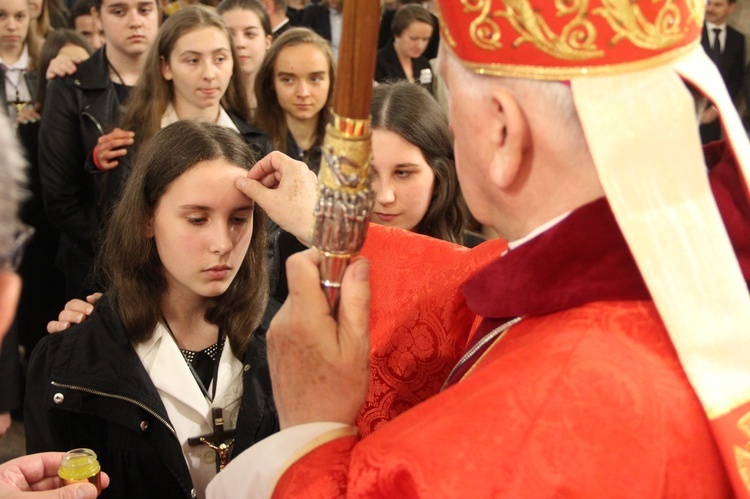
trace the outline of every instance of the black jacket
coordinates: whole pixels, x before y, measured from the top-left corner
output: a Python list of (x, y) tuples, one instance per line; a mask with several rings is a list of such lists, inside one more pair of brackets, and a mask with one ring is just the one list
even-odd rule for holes
[[(723, 50), (718, 58), (714, 62), (717, 66), (731, 98), (736, 101), (743, 86), (745, 58), (745, 42), (744, 35), (729, 26), (726, 26), (726, 36)], [(713, 122), (700, 126), (701, 143), (705, 144), (720, 139), (722, 135), (721, 121), (717, 119)], [(705, 23), (702, 32), (701, 44), (708, 55), (711, 57), (710, 40)]]
[[(180, 444), (174, 434), (166, 410), (154, 385), (127, 338), (122, 324), (106, 294), (97, 304), (94, 314), (82, 324), (60, 334), (48, 336), (39, 343), (30, 360), (25, 407), (25, 426), (28, 452), (65, 451), (79, 447), (91, 448), (96, 452), (103, 469), (111, 477), (111, 486), (100, 497), (169, 499), (191, 497), (192, 483)], [(243, 392), (232, 455), (237, 455), (256, 442), (278, 431), (278, 421), (272, 395), (266, 355), (265, 330), (257, 330), (244, 357)]]
[(39, 141), (39, 169), (46, 211), (50, 220), (61, 232), (59, 260), (60, 267), (65, 271), (69, 294), (85, 294), (93, 285), (89, 280), (93, 264), (95, 241), (100, 229), (103, 214), (99, 203), (102, 197), (99, 193), (100, 184), (109, 173), (93, 176), (84, 169), (86, 162), (101, 135), (110, 131), (121, 113), (116, 91), (109, 77), (103, 47), (79, 66), (75, 75), (49, 81), (41, 122)]
[(228, 111), (230, 117), (238, 129), (241, 136), (246, 143), (251, 146), (251, 147), (259, 159), (270, 153), (274, 150), (271, 139), (263, 132), (258, 128), (246, 122), (241, 118), (232, 112)]
[[(392, 82), (408, 79), (400, 63), (392, 41), (383, 48), (378, 50), (377, 54), (375, 76), (375, 81), (379, 83)], [(431, 65), (425, 57), (423, 56), (415, 59), (411, 59), (412, 65), (412, 72), (416, 82), (419, 82), (420, 76), (422, 70), (428, 70), (432, 73)], [(423, 86), (433, 94), (433, 88), (434, 75), (432, 75), (431, 82)]]
[[(732, 99), (737, 99), (743, 84), (745, 63), (745, 38), (740, 32), (729, 26), (726, 26), (726, 35), (724, 47), (719, 60), (715, 62), (727, 87), (729, 94)], [(702, 32), (701, 43), (707, 54), (711, 55), (710, 43), (706, 25), (704, 24)]]
[(305, 6), (301, 11), (297, 25), (310, 28), (330, 43), (332, 38), (330, 19), (330, 11), (328, 7), (321, 5), (312, 4)]

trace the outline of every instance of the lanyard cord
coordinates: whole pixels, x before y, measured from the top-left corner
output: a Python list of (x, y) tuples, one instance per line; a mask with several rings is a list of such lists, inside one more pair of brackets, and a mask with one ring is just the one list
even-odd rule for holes
[(215, 397), (218, 381), (218, 373), (220, 361), (223, 350), (223, 344), (221, 344), (222, 335), (221, 330), (219, 330), (217, 340), (217, 356), (214, 362), (214, 370), (212, 388), (212, 393), (209, 395), (208, 391), (200, 378), (196, 372), (191, 362), (189, 361), (180, 348), (175, 336), (168, 322), (162, 312), (162, 319), (165, 326), (175, 342), (191, 373), (205, 397), (212, 403)]

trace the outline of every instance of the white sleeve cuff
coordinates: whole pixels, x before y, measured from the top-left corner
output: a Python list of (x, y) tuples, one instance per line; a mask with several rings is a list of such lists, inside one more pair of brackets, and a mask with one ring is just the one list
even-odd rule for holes
[[(231, 499), (239, 497), (250, 499), (263, 499), (270, 498), (278, 480), (286, 469), (297, 459), (317, 446), (340, 436), (356, 434), (357, 428), (342, 423), (328, 422), (316, 422), (289, 427), (257, 443), (232, 460), (209, 484), (207, 490), (207, 499)], [(327, 434), (331, 434), (331, 438), (323, 438)]]

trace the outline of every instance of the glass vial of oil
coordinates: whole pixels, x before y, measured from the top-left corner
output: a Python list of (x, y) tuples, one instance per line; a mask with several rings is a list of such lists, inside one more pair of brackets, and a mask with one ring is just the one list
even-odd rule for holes
[(68, 451), (63, 457), (58, 471), (58, 475), (66, 485), (75, 483), (88, 481), (96, 486), (98, 495), (101, 491), (100, 467), (96, 453), (92, 450), (84, 448), (79, 448)]

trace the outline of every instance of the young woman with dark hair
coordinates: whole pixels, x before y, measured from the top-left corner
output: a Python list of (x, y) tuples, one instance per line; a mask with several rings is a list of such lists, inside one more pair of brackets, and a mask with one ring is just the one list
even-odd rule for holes
[(122, 123), (125, 129), (134, 131), (139, 140), (146, 140), (163, 126), (179, 119), (198, 119), (223, 124), (243, 135), (250, 144), (262, 134), (246, 125), (249, 120), (247, 97), (240, 71), (235, 71), (237, 56), (229, 29), (221, 17), (207, 9), (199, 7), (187, 7), (170, 16), (161, 28), (157, 37), (146, 58), (142, 75), (132, 92)]
[(373, 174), (372, 187), (375, 194), (375, 204), (372, 217), (374, 223), (397, 227), (456, 243), (462, 243), (466, 220), (465, 210), (460, 193), (448, 120), (437, 101), (422, 87), (405, 82), (378, 85), (374, 90), (372, 104), (372, 136), (373, 154), (371, 164)]
[(270, 21), (265, 7), (257, 0), (224, 0), (217, 6), (217, 12), (227, 24), (232, 35), (238, 58), (237, 62), (240, 70), (246, 91), (251, 115), (253, 115), (257, 104), (254, 88), (256, 76), (272, 40), (272, 33)]
[(435, 28), (434, 22), (430, 13), (419, 4), (409, 4), (399, 7), (393, 18), (392, 27), (393, 39), (377, 52), (375, 76), (375, 81), (381, 83), (402, 80), (420, 84), (432, 92), (433, 76), (429, 61), (424, 54)]
[[(264, 213), (233, 185), (259, 159), (233, 130), (213, 124), (184, 119), (157, 132), (141, 151), (108, 227), (99, 262), (107, 277), (107, 290), (89, 320), (68, 332), (46, 337), (38, 346), (30, 362), (25, 421), (29, 452), (87, 447), (94, 450), (113, 483), (108, 490), (109, 497), (146, 498), (204, 497), (205, 486), (217, 472), (223, 443), (233, 457), (253, 443), (276, 431), (278, 426), (266, 361), (264, 330), (257, 329), (267, 300)], [(234, 435), (220, 434), (234, 429)]]
[(320, 150), (329, 118), (329, 110), (335, 78), (335, 66), (328, 42), (308, 28), (291, 28), (276, 39), (269, 49), (256, 77), (255, 90), (258, 105), (255, 118), (257, 123), (270, 136), (275, 148), (298, 160), (304, 161), (315, 173), (319, 170), (321, 154)]
[[(147, 55), (142, 75), (131, 93), (121, 127), (112, 132), (113, 140), (101, 141), (94, 152), (96, 169), (112, 171), (106, 178), (105, 198), (111, 203), (117, 200), (124, 180), (129, 175), (130, 165), (139, 148), (161, 128), (179, 120), (191, 119), (220, 124), (236, 131), (261, 157), (271, 151), (270, 142), (262, 132), (249, 124), (249, 108), (241, 74), (234, 66), (237, 58), (230, 31), (220, 16), (208, 9), (193, 6), (181, 9), (165, 21)], [(124, 131), (132, 131), (130, 145), (117, 138)]]

